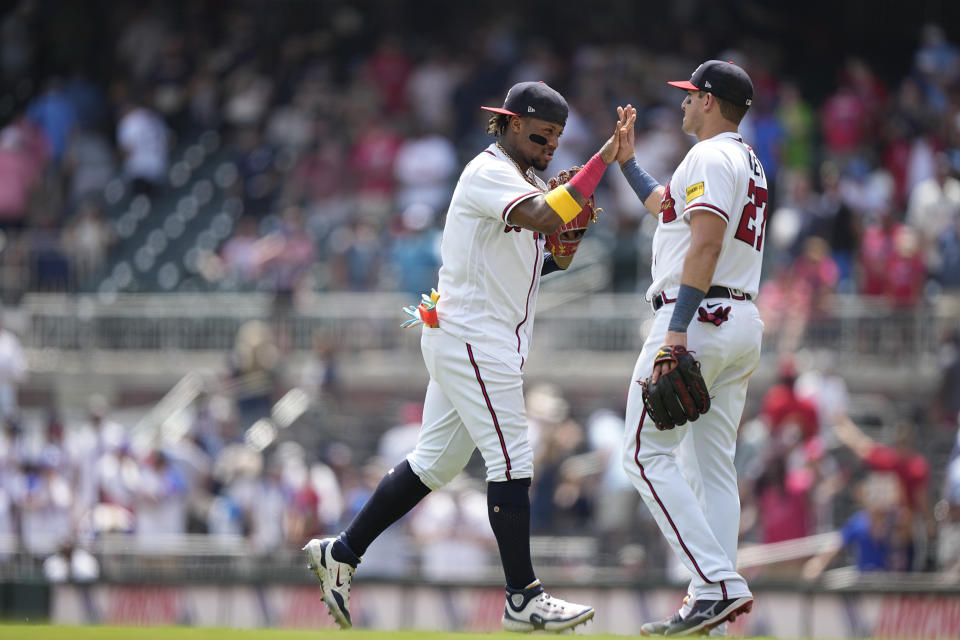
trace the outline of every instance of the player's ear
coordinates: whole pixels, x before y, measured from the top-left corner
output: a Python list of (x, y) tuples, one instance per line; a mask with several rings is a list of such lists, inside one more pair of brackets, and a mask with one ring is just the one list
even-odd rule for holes
[(522, 126), (522, 119), (518, 116), (510, 116), (510, 126), (512, 130), (516, 133), (520, 133)]

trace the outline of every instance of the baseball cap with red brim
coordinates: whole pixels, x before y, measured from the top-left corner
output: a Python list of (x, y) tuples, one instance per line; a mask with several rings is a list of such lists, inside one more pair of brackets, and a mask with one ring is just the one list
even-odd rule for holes
[(533, 117), (565, 126), (569, 109), (566, 101), (561, 94), (542, 81), (518, 82), (508, 91), (502, 108), (482, 106), (483, 110), (512, 116), (527, 117)]
[(705, 91), (736, 105), (748, 107), (752, 104), (753, 92), (752, 82), (747, 73), (740, 67), (732, 62), (728, 62), (717, 60), (709, 60), (697, 67), (689, 81), (669, 81), (668, 85), (691, 91)]

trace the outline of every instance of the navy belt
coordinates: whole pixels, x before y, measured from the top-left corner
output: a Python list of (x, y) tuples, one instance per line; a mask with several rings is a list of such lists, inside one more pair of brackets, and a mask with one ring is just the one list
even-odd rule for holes
[[(704, 297), (705, 299), (714, 298), (728, 298), (736, 300), (752, 300), (752, 296), (746, 292), (736, 293), (728, 287), (713, 285), (715, 286), (711, 286)], [(654, 311), (658, 310), (665, 304), (669, 304), (675, 302), (676, 298), (670, 299), (662, 292), (656, 295), (652, 301)]]

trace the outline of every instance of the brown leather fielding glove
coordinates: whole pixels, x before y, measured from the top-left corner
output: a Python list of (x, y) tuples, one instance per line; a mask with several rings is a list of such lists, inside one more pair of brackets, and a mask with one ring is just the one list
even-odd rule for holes
[(666, 362), (673, 363), (673, 368), (661, 376), (655, 384), (649, 377), (641, 382), (643, 390), (642, 397), (647, 414), (653, 421), (659, 430), (668, 430), (695, 420), (710, 409), (711, 403), (708, 391), (700, 370), (700, 364), (689, 351), (680, 346), (662, 346), (658, 352), (653, 365)]

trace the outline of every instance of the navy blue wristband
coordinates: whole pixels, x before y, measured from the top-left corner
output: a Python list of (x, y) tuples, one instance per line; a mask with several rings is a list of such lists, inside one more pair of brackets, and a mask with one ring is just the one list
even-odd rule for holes
[(643, 203), (660, 184), (639, 166), (635, 158), (631, 158), (621, 165), (621, 169), (629, 184)]
[(674, 307), (668, 330), (674, 332), (686, 332), (689, 325), (696, 311), (706, 294), (706, 292), (689, 285), (681, 284)]

